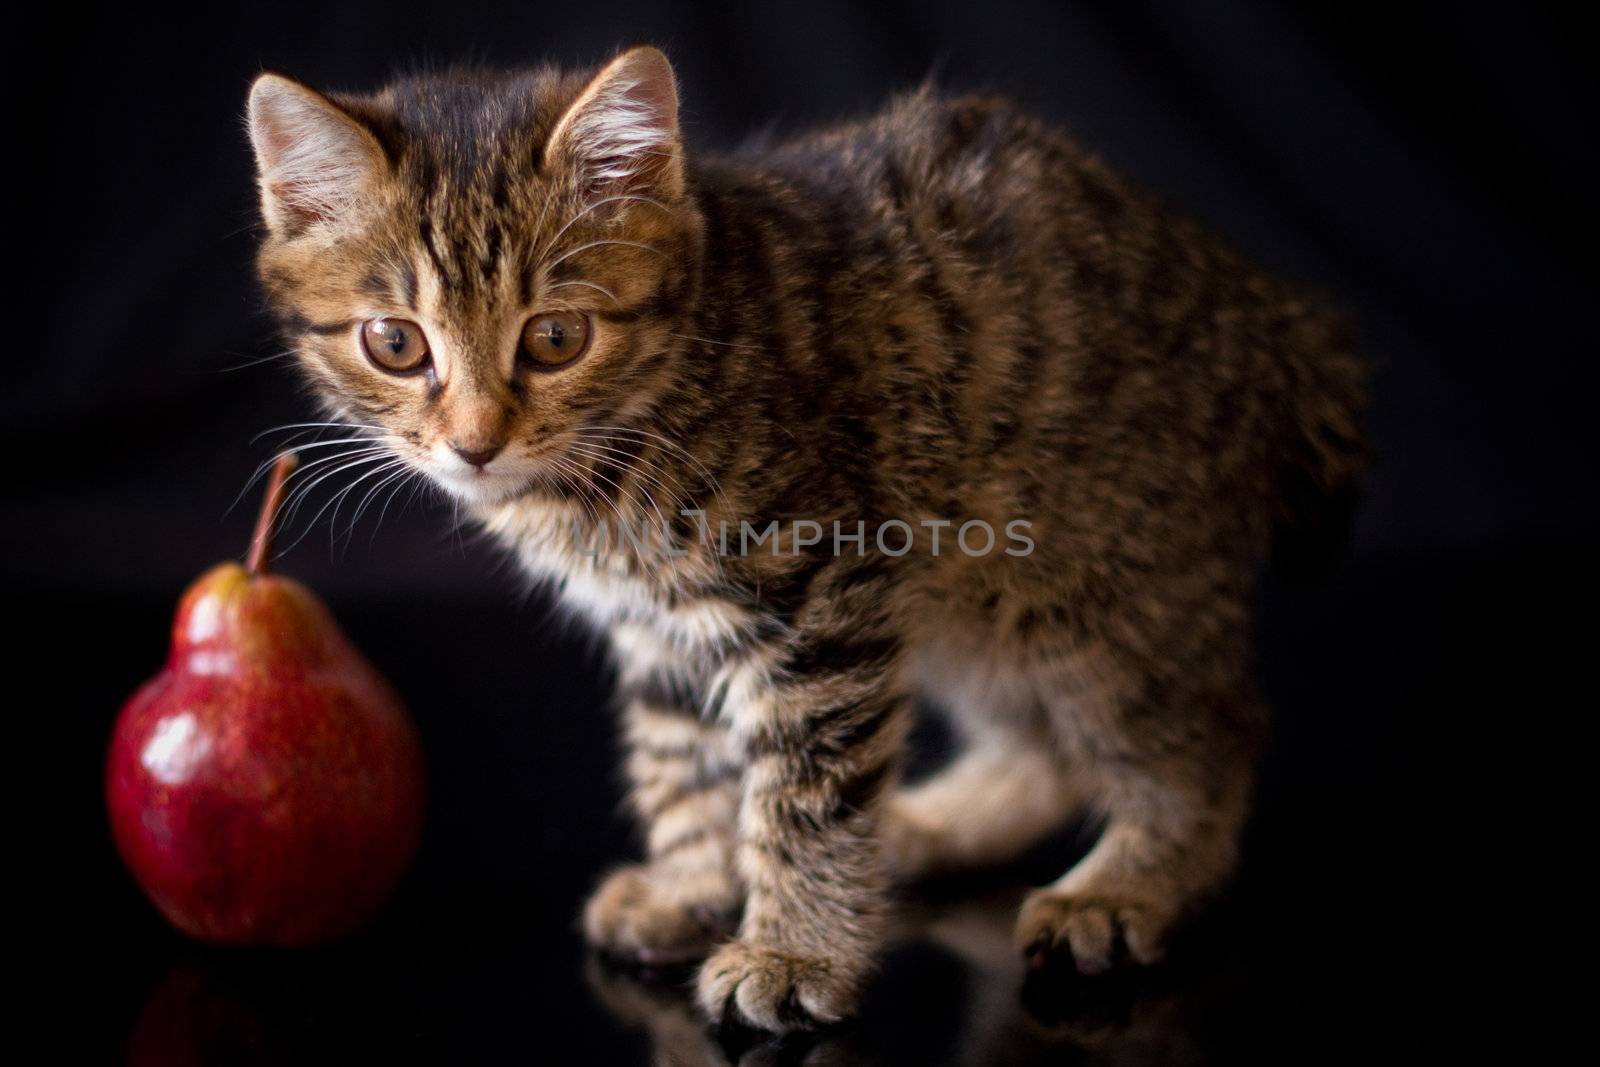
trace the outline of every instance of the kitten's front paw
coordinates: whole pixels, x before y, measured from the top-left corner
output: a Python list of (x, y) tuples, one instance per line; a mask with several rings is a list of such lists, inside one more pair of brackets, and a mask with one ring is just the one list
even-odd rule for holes
[(1031, 892), (1021, 908), (1016, 927), (1016, 943), (1033, 967), (1041, 967), (1051, 955), (1066, 955), (1079, 972), (1086, 975), (1100, 974), (1125, 961), (1151, 965), (1163, 956), (1164, 941), (1175, 917), (1175, 909), (1131, 897), (1066, 892), (1048, 887)]
[(589, 942), (609, 956), (652, 966), (669, 966), (703, 959), (715, 944), (732, 934), (737, 918), (738, 900), (729, 877), (705, 872), (688, 873), (659, 870), (646, 865), (632, 865), (616, 870), (604, 880), (585, 906), (583, 927)]
[(698, 999), (701, 1007), (713, 1021), (731, 1021), (773, 1033), (810, 1029), (838, 1022), (854, 1011), (857, 991), (855, 976), (842, 973), (830, 959), (800, 954), (744, 940), (724, 944), (703, 966), (698, 981)]

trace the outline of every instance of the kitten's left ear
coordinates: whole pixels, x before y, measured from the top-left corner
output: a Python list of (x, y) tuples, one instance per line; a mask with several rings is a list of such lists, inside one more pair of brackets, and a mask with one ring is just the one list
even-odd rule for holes
[(641, 46), (622, 53), (597, 74), (558, 121), (543, 153), (547, 165), (558, 162), (578, 169), (586, 182), (601, 186), (648, 188), (661, 196), (676, 197), (683, 191), (684, 177), (675, 77), (667, 57), (655, 47)]

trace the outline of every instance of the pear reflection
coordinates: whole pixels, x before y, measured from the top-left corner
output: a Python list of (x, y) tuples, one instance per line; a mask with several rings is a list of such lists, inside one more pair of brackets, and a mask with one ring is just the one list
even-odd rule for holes
[(276, 1062), (267, 1050), (261, 1022), (251, 1001), (224, 982), (219, 982), (211, 970), (195, 959), (181, 962), (153, 992), (129, 1036), (126, 1061), (129, 1067), (200, 1067), (216, 1063), (267, 1065)]
[(761, 1067), (768, 1064), (986, 1067), (1050, 1063), (1180, 1065), (1215, 1061), (1217, 1030), (1228, 1015), (1215, 1009), (1228, 1001), (1239, 972), (1236, 959), (1211, 936), (1184, 945), (1185, 964), (1084, 979), (1059, 961), (1041, 971), (1028, 971), (1012, 942), (1013, 924), (1024, 890), (1015, 889), (957, 902), (906, 905), (898, 922), (896, 944), (864, 1001), (859, 1021), (839, 1030), (778, 1038), (708, 1029), (691, 1004), (689, 975), (629, 973), (591, 956), (585, 973), (596, 998), (618, 1022), (649, 1035), (655, 1064), (670, 1067)]
[(174, 962), (164, 979), (153, 987), (127, 1037), (124, 1062), (131, 1067), (180, 1067), (304, 1065), (309, 1063), (400, 1062), (417, 1047), (411, 1034), (395, 1025), (398, 1019), (419, 1017), (418, 1004), (409, 1002), (393, 960), (373, 961), (362, 946), (293, 950), (192, 948)]

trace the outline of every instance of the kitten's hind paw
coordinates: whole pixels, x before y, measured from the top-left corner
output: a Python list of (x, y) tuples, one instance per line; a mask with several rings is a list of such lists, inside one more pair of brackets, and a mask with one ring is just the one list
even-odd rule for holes
[(583, 928), (588, 941), (611, 959), (653, 967), (676, 966), (702, 960), (718, 942), (730, 937), (736, 923), (738, 903), (729, 880), (720, 875), (688, 875), (657, 870), (646, 865), (631, 865), (612, 872), (592, 895), (584, 911)]
[(697, 1001), (713, 1022), (726, 1022), (775, 1033), (813, 1029), (837, 1023), (854, 1011), (857, 985), (852, 976), (842, 974), (829, 959), (802, 955), (748, 941), (734, 941), (717, 950), (700, 970)]
[(1048, 887), (1032, 892), (1023, 904), (1016, 926), (1016, 943), (1034, 969), (1041, 967), (1052, 957), (1066, 956), (1081, 974), (1101, 974), (1122, 963), (1152, 964), (1160, 960), (1173, 913), (1145, 901), (1068, 892)]
[(946, 836), (918, 821), (897, 796), (888, 807), (879, 834), (884, 864), (895, 884), (909, 885), (939, 873), (949, 850)]

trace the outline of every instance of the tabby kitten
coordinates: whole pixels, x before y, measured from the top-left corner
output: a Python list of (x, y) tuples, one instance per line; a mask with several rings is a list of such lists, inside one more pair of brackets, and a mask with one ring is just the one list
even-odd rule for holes
[[(1251, 584), (1291, 485), (1335, 492), (1355, 475), (1361, 369), (1329, 315), (1149, 199), (1066, 138), (996, 99), (911, 94), (869, 120), (721, 158), (689, 158), (680, 135), (674, 72), (657, 49), (626, 50), (597, 72), (449, 73), (402, 79), (373, 96), (326, 96), (270, 73), (254, 83), (248, 105), (266, 228), (259, 273), (306, 370), (332, 412), (453, 496), (569, 604), (608, 630), (619, 666), (629, 779), (649, 858), (613, 872), (587, 904), (585, 931), (603, 951), (648, 962), (700, 959), (697, 999), (708, 1014), (778, 1031), (827, 1023), (850, 1013), (882, 939), (889, 881), (1005, 860), (1083, 811), (1104, 819), (1092, 852), (1022, 907), (1015, 942), (1038, 961), (1056, 950), (1086, 973), (1159, 958), (1169, 931), (1231, 873), (1266, 719), (1248, 673)], [(914, 789), (892, 789), (915, 696), (949, 709), (967, 744), (952, 766)], [(664, 524), (671, 538), (595, 537), (597, 521)]]

